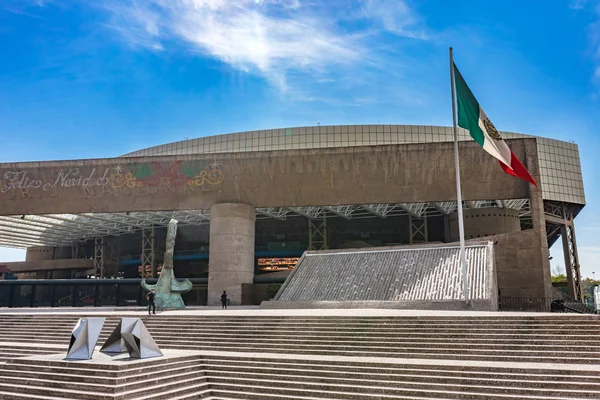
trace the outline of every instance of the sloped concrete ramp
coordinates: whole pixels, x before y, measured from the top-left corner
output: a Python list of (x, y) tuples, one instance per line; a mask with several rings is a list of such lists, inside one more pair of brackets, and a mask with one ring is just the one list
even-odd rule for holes
[(466, 248), (469, 294), (469, 301), (463, 300), (463, 278), (460, 265), (460, 248), (454, 245), (432, 245), (385, 247), (368, 249), (313, 251), (306, 252), (285, 282), (274, 300), (262, 303), (261, 308), (389, 308), (497, 310), (497, 290), (493, 242), (469, 243)]

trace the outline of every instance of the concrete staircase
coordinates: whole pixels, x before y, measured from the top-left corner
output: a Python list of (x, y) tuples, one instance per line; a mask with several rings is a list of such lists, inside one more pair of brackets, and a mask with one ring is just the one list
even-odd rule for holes
[[(78, 318), (66, 315), (0, 315), (0, 395), (0, 399), (174, 399), (471, 399), (600, 399), (600, 320), (595, 316), (565, 316), (503, 315), (493, 316), (348, 317), (336, 316), (307, 317), (297, 316), (176, 316), (168, 314), (142, 318), (156, 341), (166, 353), (180, 351), (176, 355), (133, 363), (96, 364), (87, 362), (66, 362), (59, 357), (49, 358), (43, 354), (65, 354), (70, 332)], [(118, 321), (116, 315), (108, 315), (100, 343), (106, 338)]]

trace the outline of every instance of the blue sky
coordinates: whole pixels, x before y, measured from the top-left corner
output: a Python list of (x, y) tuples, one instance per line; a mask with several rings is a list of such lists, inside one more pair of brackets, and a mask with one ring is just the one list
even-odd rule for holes
[[(577, 230), (583, 276), (591, 276), (600, 259), (600, 245), (596, 239), (600, 231), (600, 167), (596, 157), (600, 150), (600, 0), (537, 1), (497, 0), (354, 0), (0, 0), (0, 116), (1, 162), (115, 156), (144, 147), (182, 139), (238, 131), (318, 124), (404, 124), (451, 125), (447, 47), (454, 46), (456, 61), (489, 117), (499, 129), (573, 141), (579, 144), (588, 204), (578, 219)], [(0, 260), (23, 259), (23, 252), (0, 248)], [(554, 245), (552, 265), (563, 264), (559, 245)]]

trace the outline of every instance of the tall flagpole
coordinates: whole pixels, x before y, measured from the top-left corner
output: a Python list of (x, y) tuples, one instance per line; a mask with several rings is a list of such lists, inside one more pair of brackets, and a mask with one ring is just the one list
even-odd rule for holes
[(463, 284), (463, 294), (464, 300), (468, 300), (469, 296), (469, 289), (467, 271), (464, 229), (461, 183), (460, 178), (459, 158), (458, 147), (458, 138), (456, 105), (454, 71), (453, 52), (451, 47), (449, 48), (450, 70), (452, 103), (454, 144), (456, 179), (457, 201), (458, 220), (459, 226), (460, 250), (460, 259)]

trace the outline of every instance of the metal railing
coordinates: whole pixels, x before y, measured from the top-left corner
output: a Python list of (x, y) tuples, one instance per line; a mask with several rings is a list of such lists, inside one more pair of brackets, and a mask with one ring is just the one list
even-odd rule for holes
[[(51, 307), (68, 306), (72, 307), (91, 306), (120, 306), (143, 305), (147, 304), (143, 290), (140, 284), (141, 279), (49, 279), (47, 280), (0, 280), (0, 307)], [(189, 278), (193, 285), (193, 290), (182, 295), (186, 304), (193, 305), (207, 305), (207, 278)], [(274, 278), (258, 275), (254, 277), (254, 284), (281, 284), (286, 278)], [(147, 279), (148, 284), (155, 284), (157, 279)]]
[[(146, 305), (146, 300), (140, 283), (142, 279), (60, 279), (56, 280), (0, 280), (0, 307), (32, 307), (47, 306), (51, 307), (66, 306), (76, 307), (81, 306), (109, 306)], [(205, 296), (196, 292), (206, 290), (207, 278), (189, 279), (195, 285), (195, 289), (184, 295), (195, 304), (201, 305)], [(156, 280), (148, 280), (149, 284), (154, 284)]]
[(593, 304), (585, 304), (568, 298), (552, 297), (507, 297), (499, 296), (499, 311), (528, 312), (547, 312), (570, 313), (593, 314), (598, 314), (598, 311)]
[[(92, 290), (84, 292), (80, 291), (77, 297), (78, 298), (80, 302), (86, 302), (86, 300), (93, 300), (94, 294), (95, 296), (95, 291), (93, 290)], [(69, 294), (69, 295), (62, 298), (57, 301), (57, 305), (59, 306), (63, 304), (72, 304), (73, 298), (73, 294)]]

